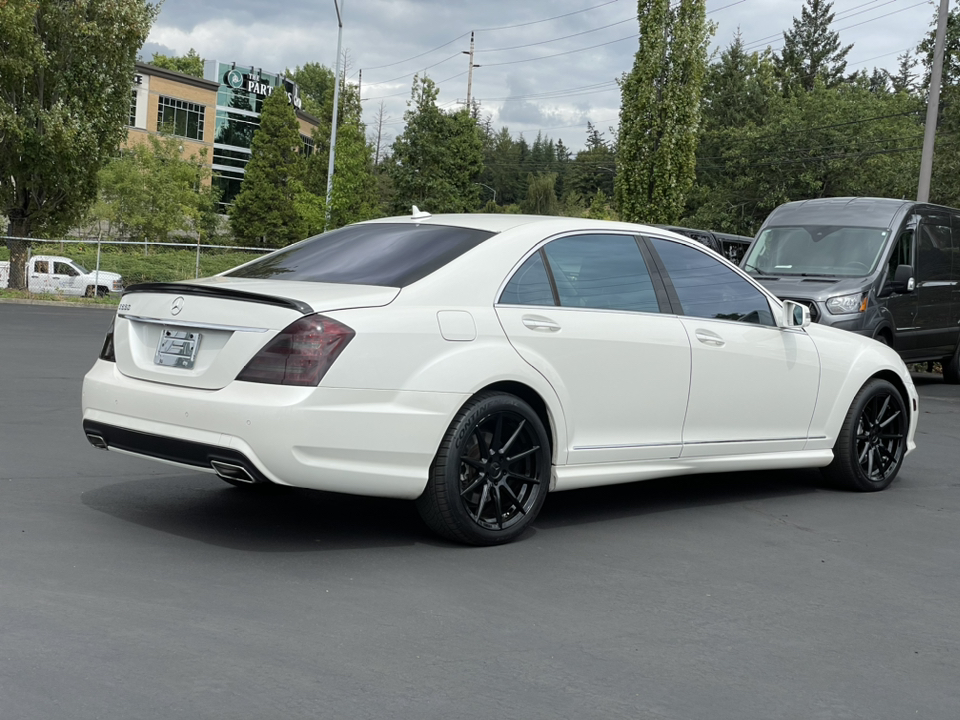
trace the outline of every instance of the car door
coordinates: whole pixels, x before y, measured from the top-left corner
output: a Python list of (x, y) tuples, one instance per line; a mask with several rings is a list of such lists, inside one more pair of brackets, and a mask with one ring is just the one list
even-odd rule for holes
[(31, 259), (30, 264), (29, 287), (31, 292), (44, 293), (49, 293), (54, 292), (51, 283), (51, 274), (50, 261), (47, 259)]
[(952, 232), (950, 215), (942, 210), (927, 208), (921, 212), (920, 224), (917, 231), (916, 252), (917, 263), (916, 270), (917, 315), (915, 323), (917, 339), (915, 348), (920, 355), (939, 354), (948, 355), (956, 345), (958, 334), (956, 323), (952, 321), (951, 306), (955, 284), (952, 274)]
[(663, 275), (666, 290), (689, 337), (692, 349), (691, 390), (683, 431), (683, 457), (710, 456), (801, 450), (806, 442), (819, 391), (820, 363), (814, 342), (802, 329), (777, 327), (766, 295), (740, 274), (703, 250), (670, 240), (650, 238), (651, 249)]
[[(911, 291), (895, 292), (883, 298), (882, 302), (889, 312), (894, 325), (894, 348), (903, 355), (907, 356), (916, 350), (918, 328), (916, 324), (918, 308), (918, 294), (915, 288)], [(886, 283), (891, 283), (894, 279), (897, 268), (901, 265), (910, 265), (916, 274), (915, 252), (916, 218), (909, 218), (906, 225), (901, 229), (893, 246), (888, 262)]]
[(53, 261), (53, 271), (51, 283), (54, 292), (66, 295), (82, 295), (83, 289), (78, 286), (77, 281), (79, 277), (78, 271), (69, 264), (61, 261)]
[(678, 458), (690, 379), (690, 343), (678, 318), (660, 311), (669, 305), (662, 286), (634, 235), (580, 234), (553, 239), (530, 256), (507, 283), (495, 308), (507, 336), (519, 354), (551, 383), (561, 401), (569, 445), (565, 448), (568, 464)]

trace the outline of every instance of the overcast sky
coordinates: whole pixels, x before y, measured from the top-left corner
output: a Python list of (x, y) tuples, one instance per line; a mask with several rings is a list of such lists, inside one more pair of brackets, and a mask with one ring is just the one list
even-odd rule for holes
[[(383, 99), (388, 141), (400, 131), (414, 73), (424, 71), (440, 85), (439, 104), (448, 108), (466, 99), (470, 32), (476, 33), (473, 93), (497, 128), (504, 126), (532, 141), (539, 130), (575, 149), (582, 147), (588, 120), (603, 130), (616, 125), (620, 96), (614, 80), (630, 69), (637, 46), (636, 1), (628, 0), (482, 0), (339, 0), (344, 24), (343, 45), (349, 56), (349, 81), (357, 83), (362, 69), (362, 96), (369, 130), (377, 107)], [(337, 41), (337, 14), (334, 0), (290, 0), (275, 4), (257, 0), (233, 0), (228, 4), (178, 0), (166, 0), (141, 55), (148, 62), (153, 52), (183, 54), (193, 47), (202, 57), (280, 72), (312, 61), (335, 66)], [(835, 0), (835, 26), (844, 44), (855, 44), (848, 56), (848, 70), (878, 66), (895, 71), (899, 54), (915, 47), (927, 32), (937, 8), (928, 0)], [(718, 24), (712, 45), (720, 50), (728, 45), (739, 27), (748, 50), (782, 47), (782, 33), (801, 12), (802, 0), (707, 0), (708, 18)]]

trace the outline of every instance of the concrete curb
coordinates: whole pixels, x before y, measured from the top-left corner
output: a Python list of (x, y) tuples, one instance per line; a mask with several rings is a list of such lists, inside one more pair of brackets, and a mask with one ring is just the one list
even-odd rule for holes
[(84, 303), (64, 301), (40, 300), (13, 298), (0, 298), (0, 303), (27, 305), (51, 306), (116, 311), (117, 306), (109, 305), (102, 305), (90, 303)]

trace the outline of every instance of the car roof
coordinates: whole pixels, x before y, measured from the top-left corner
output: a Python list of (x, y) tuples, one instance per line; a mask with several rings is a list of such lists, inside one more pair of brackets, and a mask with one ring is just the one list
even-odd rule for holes
[(689, 239), (665, 228), (651, 225), (558, 216), (527, 215), (515, 214), (439, 214), (420, 217), (406, 216), (389, 217), (366, 221), (362, 224), (393, 223), (443, 225), (499, 233), (520, 227), (539, 225), (546, 233), (566, 230), (602, 230), (625, 231), (637, 233), (665, 235), (689, 241)]
[(890, 227), (898, 213), (907, 205), (914, 205), (916, 201), (869, 197), (836, 197), (834, 198), (818, 198), (787, 203), (775, 209), (768, 218), (764, 225), (791, 225), (814, 224), (839, 225), (860, 225), (872, 227)]

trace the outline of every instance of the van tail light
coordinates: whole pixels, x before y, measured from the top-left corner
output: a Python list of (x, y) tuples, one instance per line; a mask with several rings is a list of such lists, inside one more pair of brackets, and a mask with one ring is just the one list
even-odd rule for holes
[(316, 386), (339, 355), (354, 336), (356, 332), (343, 324), (321, 315), (311, 315), (297, 320), (282, 331), (254, 356), (237, 377), (241, 381), (294, 386)]
[(116, 363), (114, 343), (114, 331), (115, 319), (112, 320), (105, 337), (99, 354), (99, 359)]

